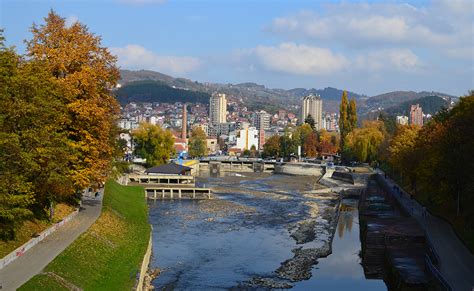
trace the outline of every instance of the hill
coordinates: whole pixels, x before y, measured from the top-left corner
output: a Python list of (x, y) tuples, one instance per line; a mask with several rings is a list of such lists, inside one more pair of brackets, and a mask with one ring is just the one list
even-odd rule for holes
[(448, 108), (451, 104), (449, 101), (439, 96), (426, 96), (416, 99), (412, 99), (381, 110), (373, 110), (362, 115), (360, 120), (367, 119), (374, 119), (379, 116), (380, 112), (384, 112), (388, 115), (394, 117), (398, 115), (402, 115), (409, 116), (410, 106), (412, 105), (419, 104), (422, 108), (424, 114), (429, 114), (433, 115), (435, 114), (444, 108)]
[[(241, 102), (251, 110), (266, 110), (271, 113), (275, 113), (279, 109), (299, 105), (302, 97), (311, 94), (319, 94), (323, 100), (323, 111), (338, 112), (340, 99), (344, 90), (331, 87), (327, 87), (323, 89), (314, 89), (296, 88), (287, 90), (268, 88), (262, 85), (251, 82), (236, 84), (202, 83), (183, 78), (177, 78), (157, 72), (144, 70), (138, 71), (121, 70), (121, 83), (126, 90), (119, 90), (119, 99), (121, 103), (129, 101), (145, 101), (158, 100), (156, 102), (183, 101), (208, 103), (204, 98), (217, 91), (227, 94), (230, 100)], [(457, 97), (443, 93), (435, 92), (394, 91), (370, 97), (349, 91), (348, 96), (357, 100), (359, 116), (362, 116), (400, 105), (405, 106), (407, 102), (430, 96), (437, 96), (449, 103), (456, 102)], [(192, 94), (188, 97), (182, 97), (185, 93)], [(167, 94), (173, 90), (171, 99)], [(157, 82), (153, 87), (150, 82)], [(203, 96), (197, 93), (206, 93)], [(130, 89), (130, 85), (135, 86)]]
[(453, 101), (456, 97), (448, 94), (436, 92), (428, 92), (424, 91), (420, 92), (408, 91), (393, 91), (368, 98), (365, 103), (367, 107), (372, 109), (376, 108), (380, 108), (382, 109), (391, 107), (406, 102), (429, 96), (438, 96), (448, 101), (448, 102)]
[(430, 114), (432, 115), (438, 112), (443, 108), (449, 107), (450, 103), (446, 100), (438, 96), (428, 96), (404, 102), (398, 105), (388, 108), (384, 111), (391, 115), (404, 115), (409, 116), (410, 106), (415, 104), (419, 104), (422, 108), (424, 114)]
[(132, 102), (152, 102), (169, 103), (180, 102), (203, 103), (205, 104), (209, 102), (210, 94), (203, 92), (199, 92), (186, 89), (180, 89), (171, 87), (161, 81), (148, 80), (144, 81), (136, 81), (127, 83), (116, 91), (116, 99), (123, 105)]
[[(263, 109), (273, 113), (280, 108), (286, 108), (291, 105), (299, 105), (302, 97), (314, 93), (319, 94), (323, 100), (323, 110), (334, 112), (338, 110), (339, 103), (343, 90), (335, 88), (329, 87), (322, 89), (311, 89), (297, 88), (288, 90), (267, 88), (263, 85), (250, 82), (235, 84), (203, 83), (183, 78), (176, 78), (157, 72), (143, 70), (137, 71), (121, 70), (121, 80), (122, 88), (118, 90), (119, 94), (118, 97), (121, 103), (125, 102), (136, 101), (148, 102), (152, 100), (171, 100), (163, 95), (157, 88), (153, 88), (153, 93), (146, 92), (151, 89), (151, 82), (156, 82), (161, 85), (155, 85), (152, 87), (162, 87), (167, 86), (173, 89), (206, 93), (208, 96), (214, 92), (218, 91), (227, 94), (230, 99), (241, 101), (251, 110), (258, 110)], [(363, 99), (368, 97), (363, 95), (351, 92), (347, 92), (350, 98)], [(181, 97), (177, 96), (178, 101), (183, 101)], [(155, 101), (158, 102), (168, 102), (166, 101)], [(122, 89), (127, 87), (127, 91)]]

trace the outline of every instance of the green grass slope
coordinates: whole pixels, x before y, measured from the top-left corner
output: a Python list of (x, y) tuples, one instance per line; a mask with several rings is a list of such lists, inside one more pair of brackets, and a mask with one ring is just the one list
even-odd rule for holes
[(110, 180), (106, 185), (102, 213), (95, 223), (47, 266), (42, 274), (37, 275), (20, 288), (20, 290), (55, 290), (70, 289), (75, 286), (87, 290), (128, 290), (132, 289), (149, 241), (150, 231), (146, 202), (144, 198), (143, 188), (139, 187), (122, 186)]

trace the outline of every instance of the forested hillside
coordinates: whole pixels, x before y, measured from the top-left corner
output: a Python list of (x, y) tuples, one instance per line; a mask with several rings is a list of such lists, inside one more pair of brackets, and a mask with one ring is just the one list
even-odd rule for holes
[(207, 103), (209, 102), (210, 95), (207, 93), (174, 88), (158, 81), (153, 81), (143, 81), (131, 82), (120, 88), (116, 92), (116, 96), (120, 104), (126, 104), (130, 102), (151, 102), (172, 103), (176, 102)]

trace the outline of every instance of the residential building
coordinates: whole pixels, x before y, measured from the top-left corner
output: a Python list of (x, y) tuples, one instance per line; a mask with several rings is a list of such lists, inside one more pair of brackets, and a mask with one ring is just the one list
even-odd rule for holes
[(302, 99), (301, 116), (301, 123), (304, 123), (304, 120), (310, 115), (311, 115), (315, 122), (315, 129), (318, 130), (322, 129), (322, 100), (320, 96), (318, 95), (311, 94), (307, 96), (306, 96)]
[(210, 99), (209, 110), (209, 116), (210, 124), (212, 125), (216, 125), (220, 123), (225, 123), (226, 121), (226, 112), (227, 110), (226, 95), (222, 93), (213, 93)]
[(412, 125), (424, 126), (423, 125), (423, 114), (422, 107), (418, 104), (414, 104), (416, 105), (411, 105), (410, 112), (410, 121)]
[(409, 120), (408, 116), (396, 116), (396, 123), (402, 125), (408, 125)]
[(262, 111), (254, 113), (253, 118), (253, 126), (257, 128), (259, 130), (263, 129), (264, 130), (269, 129), (270, 125), (270, 114), (262, 110)]
[(215, 137), (211, 137), (206, 139), (206, 143), (208, 154), (214, 154), (218, 151), (219, 147), (217, 138)]
[(255, 146), (256, 150), (259, 150), (259, 131), (254, 127), (248, 127), (250, 128), (243, 129), (238, 132), (237, 140), (237, 144), (236, 147), (241, 149), (244, 150), (249, 150), (252, 146), (253, 145)]

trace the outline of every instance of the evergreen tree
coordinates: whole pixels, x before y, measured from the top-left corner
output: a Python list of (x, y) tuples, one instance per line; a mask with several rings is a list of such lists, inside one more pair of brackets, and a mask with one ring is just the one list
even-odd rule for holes
[(305, 119), (304, 122), (306, 124), (308, 124), (312, 127), (310, 128), (314, 130), (315, 126), (315, 121), (313, 117), (312, 117), (310, 113)]

